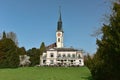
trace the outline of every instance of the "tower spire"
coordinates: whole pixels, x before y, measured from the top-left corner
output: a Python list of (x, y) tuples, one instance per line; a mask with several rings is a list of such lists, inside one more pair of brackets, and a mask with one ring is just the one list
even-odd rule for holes
[(61, 6), (59, 6), (59, 21), (63, 22), (62, 21), (61, 14)]
[(61, 11), (61, 7), (59, 7), (59, 18), (57, 26), (57, 31), (63, 31), (62, 28), (62, 22)]

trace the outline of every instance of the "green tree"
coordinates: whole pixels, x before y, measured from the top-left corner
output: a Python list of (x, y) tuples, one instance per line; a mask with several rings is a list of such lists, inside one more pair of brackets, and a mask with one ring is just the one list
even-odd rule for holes
[(3, 34), (2, 39), (5, 39), (6, 38), (6, 34), (4, 30)]
[(35, 66), (39, 64), (40, 60), (40, 50), (35, 48), (31, 48), (33, 49), (29, 49), (27, 52), (27, 55), (30, 56), (30, 60), (31, 62), (30, 66)]
[(96, 53), (91, 61), (93, 61), (89, 64), (93, 63), (92, 64), (92, 67), (91, 64), (89, 68), (92, 74), (94, 80), (119, 80), (120, 78), (120, 73), (119, 75), (120, 69), (120, 0), (119, 2), (115, 2), (113, 8), (113, 13), (110, 17), (110, 23), (106, 25), (106, 24), (103, 25), (102, 30), (102, 37), (101, 39), (96, 41), (98, 46), (98, 48)]
[(17, 50), (19, 50), (19, 54), (22, 55), (26, 55), (27, 54), (25, 49), (26, 48), (22, 47)]
[(41, 56), (43, 52), (47, 50), (46, 49), (44, 42), (42, 42), (40, 48), (40, 54)]
[(84, 56), (84, 60), (85, 66), (87, 66), (90, 70), (93, 64), (93, 61), (92, 60), (93, 56), (89, 54), (85, 55)]
[(13, 68), (18, 67), (19, 63), (19, 59), (18, 48), (12, 40), (10, 39), (5, 38), (5, 34), (2, 40), (0, 40), (0, 68), (8, 68), (6, 67), (11, 68)]

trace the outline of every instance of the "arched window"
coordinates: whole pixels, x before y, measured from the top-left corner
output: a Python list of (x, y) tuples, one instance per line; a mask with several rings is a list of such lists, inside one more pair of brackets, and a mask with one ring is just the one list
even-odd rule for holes
[(80, 54), (79, 53), (78, 58), (81, 58)]
[(54, 57), (54, 54), (52, 53), (50, 53), (50, 57)]
[(60, 42), (60, 38), (58, 38), (58, 42)]

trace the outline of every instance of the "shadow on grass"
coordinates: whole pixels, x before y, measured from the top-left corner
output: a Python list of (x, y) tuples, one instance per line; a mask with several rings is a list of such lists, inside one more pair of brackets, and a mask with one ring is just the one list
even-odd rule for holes
[(92, 77), (93, 76), (88, 76), (90, 77), (82, 77), (82, 79), (87, 80), (93, 80)]

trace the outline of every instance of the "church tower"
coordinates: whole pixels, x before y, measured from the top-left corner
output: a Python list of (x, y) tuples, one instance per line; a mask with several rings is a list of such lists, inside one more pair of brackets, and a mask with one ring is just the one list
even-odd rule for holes
[(61, 11), (59, 13), (59, 19), (57, 25), (56, 38), (56, 42), (57, 48), (62, 48), (63, 46), (63, 33), (64, 33), (62, 28), (62, 24)]

